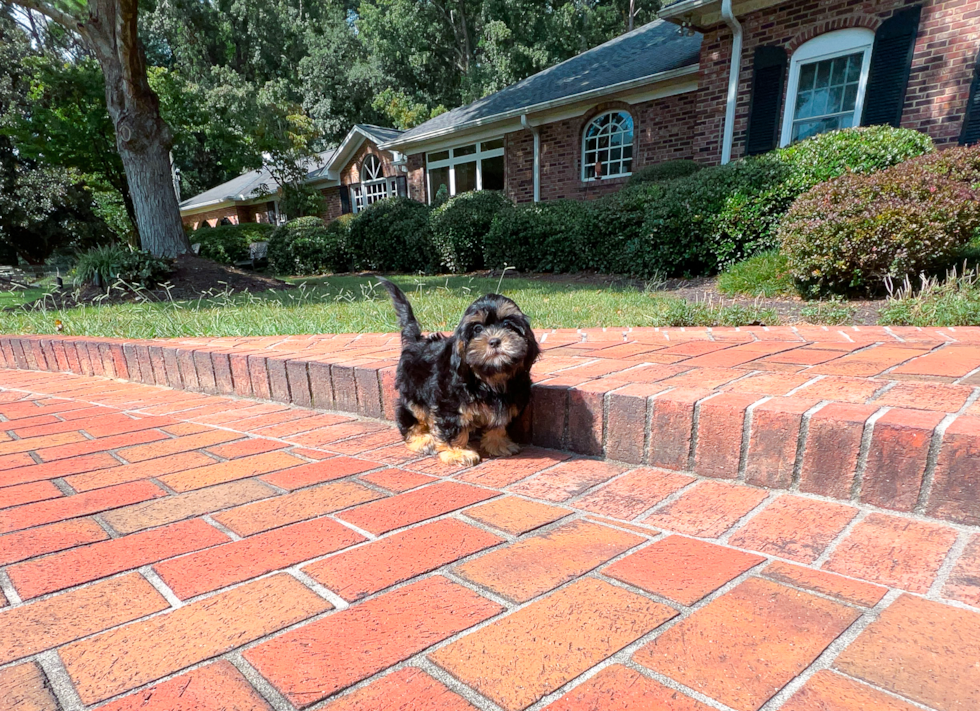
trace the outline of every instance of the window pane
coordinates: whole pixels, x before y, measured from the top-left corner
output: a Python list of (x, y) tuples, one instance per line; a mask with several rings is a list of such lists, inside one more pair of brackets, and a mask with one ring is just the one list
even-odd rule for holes
[(463, 163), (455, 165), (455, 194), (459, 194), (476, 189), (476, 161)]
[(482, 166), (482, 187), (486, 190), (504, 190), (504, 156), (493, 157), (481, 160)]
[(583, 179), (611, 177), (631, 172), (633, 132), (633, 119), (628, 113), (616, 111), (599, 116), (592, 120), (585, 130), (585, 139), (583, 143)]
[(471, 155), (476, 153), (476, 144), (468, 146), (460, 147), (453, 149), (453, 153), (454, 157), (464, 156)]
[(864, 56), (864, 51), (849, 55), (802, 65), (796, 99), (792, 137), (793, 142), (824, 132), (852, 125), (860, 76), (860, 69)]
[(444, 167), (429, 170), (429, 180), (431, 193), (429, 197), (430, 201), (435, 198), (440, 186), (444, 185), (448, 194), (450, 186), (449, 181), (449, 167)]
[(449, 158), (449, 150), (433, 153), (428, 154), (428, 160), (431, 162), (446, 160)]
[(482, 142), (481, 147), (481, 151), (486, 151), (503, 148), (504, 146), (504, 139), (503, 138), (490, 141)]

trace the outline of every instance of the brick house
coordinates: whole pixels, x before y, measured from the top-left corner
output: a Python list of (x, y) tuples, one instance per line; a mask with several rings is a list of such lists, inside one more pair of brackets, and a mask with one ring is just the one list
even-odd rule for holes
[[(517, 203), (561, 198), (588, 199), (619, 190), (635, 169), (681, 157), (712, 165), (763, 152), (829, 129), (887, 123), (927, 132), (939, 147), (980, 141), (980, 0), (675, 0), (662, 9), (661, 18), (477, 101), (442, 114), (406, 132), (356, 125), (340, 147), (307, 177), (327, 196), (327, 219), (359, 209), (383, 196), (399, 194), (429, 203), (441, 184), (452, 194), (478, 189), (501, 189)], [(212, 207), (204, 198), (230, 194), (224, 185), (193, 198), (184, 220), (220, 218), (246, 219), (269, 201), (269, 195)]]
[(655, 21), (480, 100), (437, 117), (380, 146), (402, 155), (410, 197), (429, 202), (441, 183), (453, 194), (480, 187), (502, 189), (516, 202), (562, 198), (587, 199), (619, 189), (636, 168), (680, 157), (711, 165), (767, 151), (828, 129), (886, 123), (927, 132), (939, 147), (980, 141), (980, 0), (681, 0), (669, 4)]
[[(325, 199), (324, 220), (332, 220), (344, 213), (355, 212), (384, 197), (407, 194), (407, 176), (395, 164), (395, 155), (379, 148), (379, 144), (397, 138), (402, 132), (395, 129), (359, 124), (353, 127), (339, 147), (318, 154), (307, 167), (306, 183), (319, 189)], [(179, 209), (186, 229), (196, 230), (204, 221), (213, 227), (219, 224), (239, 224), (245, 222), (265, 222), (274, 224), (287, 217), (280, 214), (278, 187), (267, 167), (249, 172), (182, 202)]]

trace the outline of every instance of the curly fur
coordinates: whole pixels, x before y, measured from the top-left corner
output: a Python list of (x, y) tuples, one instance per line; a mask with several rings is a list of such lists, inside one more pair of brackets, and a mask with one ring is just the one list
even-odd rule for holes
[(506, 427), (528, 406), (531, 388), (530, 370), (540, 351), (528, 319), (512, 300), (497, 294), (488, 294), (479, 298), (468, 307), (454, 333), (448, 337), (438, 334), (423, 336), (410, 304), (400, 289), (388, 280), (379, 279), (392, 298), (401, 329), (402, 349), (396, 379), (400, 397), (397, 412), (398, 428), (410, 449), (427, 454), (437, 452), (441, 460), (448, 463), (471, 465), (480, 461), (480, 454), (469, 445), (470, 434), (482, 433), (480, 448), (486, 455), (505, 456), (517, 453), (520, 449), (507, 434)]

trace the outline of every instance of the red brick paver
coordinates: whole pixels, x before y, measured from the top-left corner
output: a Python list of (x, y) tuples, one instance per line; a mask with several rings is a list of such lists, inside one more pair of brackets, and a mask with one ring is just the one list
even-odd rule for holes
[[(943, 408), (963, 402), (964, 384), (902, 382), (922, 403), (867, 399), (859, 379), (750, 375), (731, 385), (734, 394), (706, 408), (708, 391), (630, 389), (622, 359), (712, 359), (714, 373), (750, 373), (760, 360), (787, 359), (799, 348), (753, 351), (750, 340), (712, 341), (702, 329), (681, 345), (648, 341), (598, 357), (593, 392), (621, 393), (613, 418), (592, 433), (608, 451), (608, 425), (630, 421), (633, 400), (642, 400), (650, 432), (628, 432), (611, 447), (636, 461), (602, 461), (532, 446), (516, 458), (488, 460), (473, 468), (449, 467), (406, 451), (389, 425), (292, 407), (171, 391), (158, 386), (62, 374), (0, 371), (0, 445), (19, 444), (0, 458), (0, 709), (55, 711), (81, 702), (80, 711), (206, 711), (323, 708), (333, 711), (520, 711), (534, 704), (550, 711), (624, 709), (775, 711), (963, 711), (980, 707), (976, 658), (980, 657), (980, 529), (969, 520), (980, 437), (970, 414), (934, 429)], [(901, 351), (915, 361), (925, 349), (900, 347), (870, 359), (844, 341), (819, 363), (876, 368)], [(728, 449), (704, 449), (705, 470), (685, 470), (704, 438), (720, 440), (725, 412), (742, 418)], [(227, 372), (265, 378), (273, 395), (275, 366), (257, 351)], [(847, 391), (858, 403), (810, 409), (801, 392), (823, 384), (826, 393)], [(611, 401), (608, 396), (566, 402), (576, 418)], [(682, 470), (657, 468), (649, 457), (675, 457)], [(767, 407), (753, 404), (769, 394), (787, 400)], [(896, 415), (865, 424), (883, 406)], [(890, 481), (888, 465), (896, 448), (902, 451)], [(955, 525), (929, 516), (955, 511)], [(751, 423), (765, 423), (770, 434), (753, 433)], [(286, 338), (284, 353), (306, 347)], [(160, 362), (185, 363), (176, 350)]]

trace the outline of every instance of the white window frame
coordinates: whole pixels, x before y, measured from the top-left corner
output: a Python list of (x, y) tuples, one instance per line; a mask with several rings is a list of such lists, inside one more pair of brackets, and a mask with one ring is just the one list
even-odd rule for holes
[[(450, 196), (456, 196), (455, 165), (476, 162), (477, 166), (476, 179), (476, 190), (483, 190), (482, 160), (504, 156), (505, 147), (484, 150), (484, 144), (500, 140), (504, 140), (502, 136), (488, 138), (441, 150), (428, 152), (426, 156), (426, 191), (430, 205), (434, 197), (430, 177), (430, 170), (449, 167), (449, 190)], [(435, 161), (429, 160), (432, 154), (441, 153), (448, 150), (449, 158)], [(476, 151), (467, 155), (456, 156), (455, 151), (469, 148), (476, 144)]]
[(784, 109), (784, 115), (779, 146), (784, 147), (792, 143), (792, 134), (801, 65), (827, 60), (860, 52), (864, 53), (859, 84), (855, 104), (852, 126), (859, 126), (863, 110), (875, 32), (864, 28), (849, 28), (822, 34), (802, 44), (793, 54), (791, 58), (787, 93)]
[[(358, 186), (350, 186), (351, 207), (352, 212), (356, 214), (375, 202), (397, 194), (397, 187), (396, 178), (384, 177), (384, 162), (374, 154), (369, 154), (362, 163), (359, 173), (361, 180)], [(369, 172), (368, 167), (368, 161), (376, 162), (377, 170)], [(369, 175), (370, 179), (365, 180)]]
[[(587, 153), (586, 145), (588, 132), (591, 126), (606, 116), (624, 114), (630, 118), (631, 124), (631, 135), (629, 144), (631, 147), (631, 166), (636, 157), (632, 154), (635, 141), (635, 135), (636, 125), (635, 120), (631, 113), (624, 109), (615, 109), (617, 110), (606, 111), (592, 117), (586, 124), (582, 130), (581, 143), (581, 178), (583, 182), (589, 182), (628, 177), (632, 174), (632, 170), (608, 175), (603, 175), (598, 178), (587, 175), (586, 153)], [(623, 143), (623, 148), (628, 144)]]

